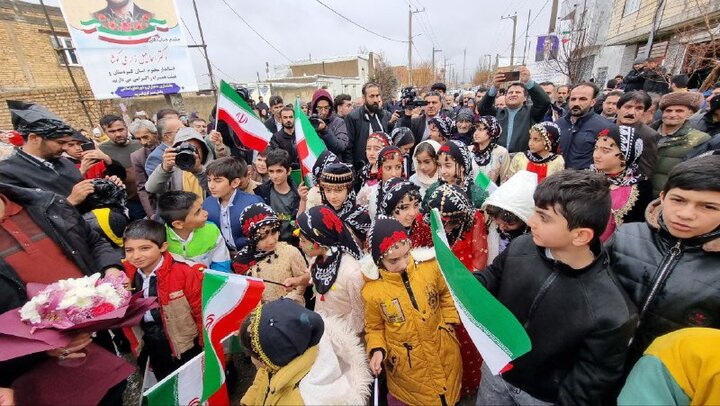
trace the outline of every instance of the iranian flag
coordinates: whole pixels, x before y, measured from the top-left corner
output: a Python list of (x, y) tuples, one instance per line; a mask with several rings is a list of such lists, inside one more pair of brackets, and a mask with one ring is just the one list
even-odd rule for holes
[[(204, 354), (201, 353), (186, 363), (177, 370), (143, 393), (143, 405), (152, 406), (169, 406), (192, 405), (197, 406), (201, 404), (200, 400), (203, 392), (203, 374)], [(213, 399), (206, 403), (211, 404), (222, 404), (222, 399)]]
[(453, 253), (449, 246), (440, 215), (437, 209), (433, 209), (431, 213), (432, 236), (436, 253), (436, 257), (445, 280), (453, 298), (461, 320), (470, 337), (492, 373), (496, 375), (512, 368), (511, 361), (531, 350), (531, 342), (524, 328), (510, 311), (491, 295)]
[(307, 175), (311, 173), (314, 166), (320, 154), (327, 149), (324, 143), (320, 138), (311, 124), (309, 120), (300, 108), (299, 99), (295, 105), (295, 142), (301, 167), (302, 177), (305, 179)]
[(264, 283), (260, 280), (241, 275), (231, 274), (206, 269), (203, 276), (202, 297), (202, 307), (204, 327), (203, 332), (205, 363), (201, 402), (214, 398), (228, 399), (225, 384), (225, 354), (222, 341), (232, 334), (238, 331), (243, 320), (260, 302), (264, 288)]
[(243, 145), (257, 151), (264, 151), (268, 145), (272, 136), (271, 132), (267, 129), (262, 121), (254, 112), (246, 102), (242, 99), (230, 85), (221, 80), (220, 91), (218, 95), (217, 108), (217, 119), (226, 123), (233, 131)]
[(475, 179), (475, 184), (479, 186), (489, 194), (493, 193), (498, 187), (487, 175), (480, 170), (478, 170), (478, 173)]

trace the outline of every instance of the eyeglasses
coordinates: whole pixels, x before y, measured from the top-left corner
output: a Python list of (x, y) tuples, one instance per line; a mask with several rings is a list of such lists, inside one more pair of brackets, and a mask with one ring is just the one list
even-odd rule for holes
[(316, 106), (316, 110), (321, 111), (330, 111), (330, 106)]

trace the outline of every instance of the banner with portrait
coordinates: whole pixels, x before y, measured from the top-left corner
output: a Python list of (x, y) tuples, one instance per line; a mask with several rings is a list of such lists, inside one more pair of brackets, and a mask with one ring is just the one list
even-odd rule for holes
[(538, 36), (535, 59), (536, 62), (546, 61), (553, 60), (557, 60), (559, 48), (559, 40), (557, 36), (553, 34), (547, 34), (549, 35)]
[(122, 98), (139, 96), (198, 91), (198, 86), (177, 10), (175, 0), (60, 0), (61, 8), (75, 48), (95, 97), (99, 99)]

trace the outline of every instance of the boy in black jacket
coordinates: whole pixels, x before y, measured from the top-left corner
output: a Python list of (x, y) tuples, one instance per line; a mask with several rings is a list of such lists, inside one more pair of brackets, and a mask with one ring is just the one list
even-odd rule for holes
[(475, 274), (479, 281), (522, 322), (532, 342), (532, 350), (514, 361), (514, 367), (500, 376), (494, 376), (484, 367), (476, 404), (598, 404), (611, 395), (622, 374), (628, 342), (633, 335), (637, 321), (636, 310), (609, 269), (607, 256), (598, 240), (608, 221), (611, 204), (607, 182), (603, 177), (590, 172), (567, 170), (550, 176), (537, 186), (534, 196), (536, 208), (528, 223), (532, 234), (518, 237), (489, 267)]

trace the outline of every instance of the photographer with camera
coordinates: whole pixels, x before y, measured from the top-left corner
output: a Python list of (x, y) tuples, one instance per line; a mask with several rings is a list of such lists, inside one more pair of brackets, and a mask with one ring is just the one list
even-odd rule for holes
[(184, 127), (178, 130), (171, 147), (166, 148), (163, 153), (162, 162), (150, 175), (145, 185), (145, 189), (150, 193), (160, 195), (168, 191), (183, 191), (195, 193), (203, 200), (208, 190), (205, 167), (212, 159), (209, 148), (199, 133), (194, 128)]
[(331, 96), (327, 90), (323, 89), (318, 89), (313, 95), (311, 103), (311, 113), (309, 120), (313, 127), (330, 151), (347, 163), (351, 163), (352, 158), (351, 154), (347, 152), (348, 140), (347, 127), (344, 120), (336, 116), (333, 112), (333, 101)]
[[(65, 146), (73, 141), (74, 130), (68, 125), (56, 116), (37, 104), (18, 101), (8, 101), (13, 125), (23, 138), (23, 145), (17, 148), (15, 154), (0, 164), (0, 179), (3, 183), (21, 187), (48, 191), (67, 197), (67, 202), (74, 206), (78, 206), (95, 191), (92, 179), (84, 179), (79, 169), (67, 158), (63, 156)], [(124, 188), (121, 180), (112, 175), (109, 180)], [(83, 208), (77, 208), (83, 213)]]

